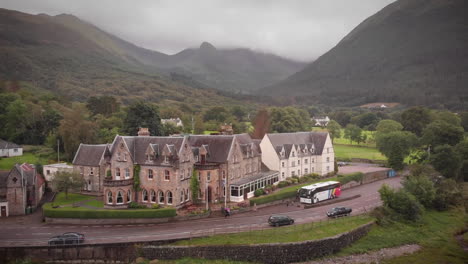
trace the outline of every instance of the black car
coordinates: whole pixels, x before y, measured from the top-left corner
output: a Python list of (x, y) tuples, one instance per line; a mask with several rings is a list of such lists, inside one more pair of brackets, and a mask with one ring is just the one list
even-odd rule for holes
[(352, 211), (352, 209), (351, 208), (343, 207), (337, 207), (333, 208), (327, 212), (327, 216), (330, 217), (335, 217), (345, 216), (349, 215)]
[(268, 220), (269, 225), (279, 227), (277, 226), (284, 225), (289, 225), (294, 223), (294, 219), (290, 218), (289, 216), (283, 215), (271, 215)]
[(48, 241), (48, 245), (56, 245), (75, 244), (80, 244), (84, 242), (85, 238), (86, 237), (82, 234), (74, 232), (68, 232), (61, 235), (53, 237)]

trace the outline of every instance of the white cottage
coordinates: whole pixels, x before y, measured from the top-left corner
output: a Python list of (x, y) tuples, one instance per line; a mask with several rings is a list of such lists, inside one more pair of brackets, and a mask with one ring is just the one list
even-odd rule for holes
[(329, 134), (322, 132), (298, 132), (294, 133), (288, 133), (266, 134), (262, 140), (260, 146), (262, 153), (262, 162), (271, 170), (279, 171), (280, 180), (284, 180), (288, 177), (296, 176), (300, 176), (311, 173), (316, 173), (320, 175), (325, 175), (334, 171), (334, 160), (335, 158), (333, 146)]
[(23, 152), (23, 148), (17, 144), (2, 140), (1, 138), (0, 141), (0, 157), (5, 157), (22, 156)]

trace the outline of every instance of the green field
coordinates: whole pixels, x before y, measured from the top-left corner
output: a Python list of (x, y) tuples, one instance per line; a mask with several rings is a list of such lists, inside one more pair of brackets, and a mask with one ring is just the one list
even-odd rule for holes
[(358, 144), (356, 142), (352, 142), (348, 139), (345, 139), (344, 136), (344, 129), (342, 129), (341, 132), (342, 137), (338, 138), (335, 138), (333, 143), (336, 144), (348, 145), (363, 146), (374, 147), (376, 146), (375, 143), (374, 137), (375, 131), (371, 131), (363, 130), (363, 135), (364, 133), (367, 137), (366, 142)]
[(104, 205), (103, 201), (93, 200), (85, 202), (85, 206), (86, 205), (98, 208), (103, 208), (104, 206)]
[(173, 245), (245, 245), (269, 243), (281, 243), (294, 242), (319, 239), (332, 236), (349, 231), (369, 222), (373, 221), (373, 218), (361, 215), (359, 216), (347, 217), (319, 222), (288, 226), (277, 228), (270, 228), (262, 230), (229, 234), (224, 234), (175, 242)]
[(95, 198), (95, 196), (91, 196), (74, 193), (68, 193), (68, 198), (65, 197), (65, 193), (62, 192), (57, 194), (53, 202), (54, 205), (64, 205), (71, 204), (82, 201)]
[(14, 157), (2, 158), (0, 160), (0, 170), (11, 170), (15, 164), (21, 164), (27, 162), (25, 163), (36, 164), (38, 163), (43, 164), (47, 164), (48, 160), (44, 158), (41, 158), (31, 153), (23, 153), (23, 155)]
[(359, 146), (343, 145), (335, 144), (334, 147), (335, 153), (335, 157), (339, 160), (349, 160), (353, 158), (357, 158), (375, 160), (386, 160), (387, 158), (379, 152), (376, 148), (370, 147)]
[(340, 251), (338, 255), (343, 256), (343, 255), (360, 254), (379, 249), (399, 246), (407, 244), (418, 244), (422, 246), (422, 250), (410, 255), (395, 258), (382, 262), (391, 264), (402, 263), (468, 263), (468, 256), (457, 243), (453, 235), (464, 228), (468, 222), (468, 219), (463, 209), (456, 209), (444, 212), (430, 211), (425, 213), (421, 222), (415, 223), (395, 223), (388, 226), (373, 226), (367, 235), (349, 247)]

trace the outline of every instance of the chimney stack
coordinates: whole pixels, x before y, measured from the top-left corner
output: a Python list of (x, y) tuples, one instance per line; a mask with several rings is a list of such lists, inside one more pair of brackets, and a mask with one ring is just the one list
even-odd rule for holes
[(150, 136), (150, 133), (148, 128), (142, 128), (140, 127), (138, 132), (138, 136)]

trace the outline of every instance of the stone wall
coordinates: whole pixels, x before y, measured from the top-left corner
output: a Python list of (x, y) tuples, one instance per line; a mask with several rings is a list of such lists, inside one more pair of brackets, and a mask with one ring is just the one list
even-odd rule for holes
[(23, 259), (30, 259), (36, 261), (67, 261), (90, 260), (106, 263), (113, 263), (117, 261), (130, 264), (138, 255), (150, 259), (178, 259), (184, 257), (189, 257), (211, 259), (225, 259), (243, 261), (251, 261), (263, 263), (286, 263), (303, 261), (331, 254), (352, 243), (367, 234), (372, 224), (366, 224), (352, 231), (332, 237), (319, 240), (291, 243), (278, 243), (254, 245), (191, 246), (163, 246), (178, 240), (173, 240), (146, 242), (99, 244), (72, 245), (64, 246), (40, 246), (6, 247), (0, 248), (0, 263), (7, 263), (12, 260)]
[(235, 261), (250, 261), (264, 263), (283, 263), (300, 262), (334, 253), (347, 246), (367, 234), (372, 224), (366, 224), (352, 231), (332, 237), (319, 240), (291, 243), (278, 243), (254, 245), (230, 245), (208, 246), (145, 246), (140, 249), (141, 255), (148, 259), (179, 259), (184, 257), (188, 257), (210, 259), (227, 259)]

